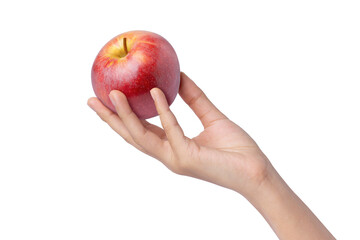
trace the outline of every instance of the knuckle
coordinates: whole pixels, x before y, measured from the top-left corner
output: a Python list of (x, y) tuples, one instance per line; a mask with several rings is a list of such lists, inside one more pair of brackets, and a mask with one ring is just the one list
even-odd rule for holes
[(122, 136), (122, 137), (125, 141), (126, 142), (129, 144), (132, 144), (131, 138), (128, 136)]
[(143, 144), (145, 139), (148, 139), (148, 135), (150, 134), (150, 131), (149, 131), (144, 128), (139, 132), (136, 132), (132, 133), (133, 139), (136, 144), (141, 145)]
[(100, 119), (104, 122), (106, 122), (104, 118), (100, 115), (99, 114)]
[(112, 119), (116, 117), (115, 113), (111, 112), (112, 113), (104, 114), (99, 114), (100, 118), (105, 122), (109, 123)]
[(161, 111), (160, 110), (159, 115), (162, 116), (164, 118), (166, 118), (170, 113), (171, 115), (171, 112), (169, 108), (166, 109)]
[(189, 100), (188, 105), (191, 106), (195, 104), (201, 99), (204, 97), (205, 97), (205, 96), (204, 92), (200, 90), (197, 95), (196, 95), (192, 98)]
[(106, 117), (102, 114), (98, 114), (100, 113), (96, 114), (99, 116), (102, 121), (106, 122)]
[(168, 119), (168, 120), (163, 122), (163, 127), (165, 131), (170, 131), (175, 128), (179, 125), (176, 119)]

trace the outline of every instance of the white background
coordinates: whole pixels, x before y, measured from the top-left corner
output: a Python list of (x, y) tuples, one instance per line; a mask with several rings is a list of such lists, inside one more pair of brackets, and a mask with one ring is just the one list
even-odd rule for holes
[[(338, 239), (359, 239), (360, 131), (359, 95), (360, 67), (360, 1), (179, 1), (136, 1), (0, 1), (0, 82), (0, 239), (252, 239), (276, 239), (275, 235), (262, 217), (243, 197), (232, 191), (198, 180), (173, 174), (157, 161), (137, 151), (128, 145), (91, 111), (86, 104), (88, 98), (94, 95), (91, 85), (90, 72), (93, 61), (101, 47), (116, 34), (131, 30), (148, 30), (160, 34), (172, 44), (178, 55), (182, 71), (186, 72), (227, 116), (244, 128), (257, 142), (286, 181)], [(200, 122), (178, 96), (171, 107), (188, 136), (195, 136), (202, 130)], [(156, 117), (152, 122), (160, 123)]]

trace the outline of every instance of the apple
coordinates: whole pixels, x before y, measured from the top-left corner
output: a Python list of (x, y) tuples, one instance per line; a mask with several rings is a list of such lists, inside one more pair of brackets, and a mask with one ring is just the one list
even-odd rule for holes
[(153, 101), (150, 94), (150, 90), (155, 87), (160, 88), (164, 93), (169, 105), (173, 102), (179, 90), (180, 78), (180, 71), (179, 62), (175, 51), (168, 41), (160, 35), (146, 31), (131, 31), (119, 35), (110, 40), (99, 52), (93, 64), (91, 73), (92, 85), (96, 96), (103, 104), (114, 112), (116, 111), (108, 96), (112, 90), (118, 90), (125, 94), (128, 100), (130, 106), (136, 115), (141, 119), (146, 119), (156, 116), (157, 112)]

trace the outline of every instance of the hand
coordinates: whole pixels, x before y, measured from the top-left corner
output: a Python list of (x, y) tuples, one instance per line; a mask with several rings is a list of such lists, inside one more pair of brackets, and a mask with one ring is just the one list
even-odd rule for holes
[(183, 131), (169, 107), (163, 92), (157, 88), (151, 89), (151, 94), (154, 100), (163, 128), (162, 129), (144, 120), (139, 120), (130, 107), (124, 94), (115, 90), (110, 93), (110, 98), (116, 109), (117, 114), (108, 109), (96, 98), (89, 99), (88, 104), (102, 119), (129, 143), (141, 151), (159, 160), (175, 173), (190, 176), (214, 183), (236, 191), (247, 197), (257, 188), (266, 177), (271, 165), (257, 145), (244, 130), (231, 121), (215, 107), (197, 85), (182, 72), (179, 94), (201, 121), (204, 129), (197, 137), (190, 139), (185, 136)]
[(162, 123), (163, 129), (138, 118), (131, 109), (124, 94), (118, 91), (110, 92), (110, 98), (116, 109), (116, 114), (107, 108), (96, 98), (89, 99), (88, 104), (102, 119), (129, 143), (141, 151), (159, 160), (175, 173), (205, 180), (236, 191), (245, 196), (263, 216), (280, 239), (335, 239), (332, 235), (310, 210), (282, 179), (256, 144), (245, 131), (231, 121), (215, 107), (201, 90), (185, 74), (181, 73), (181, 80), (179, 93), (182, 98), (191, 108), (203, 124), (204, 130), (196, 137), (192, 139), (187, 138), (169, 107), (163, 92), (159, 89), (155, 88), (150, 91), (153, 98)]

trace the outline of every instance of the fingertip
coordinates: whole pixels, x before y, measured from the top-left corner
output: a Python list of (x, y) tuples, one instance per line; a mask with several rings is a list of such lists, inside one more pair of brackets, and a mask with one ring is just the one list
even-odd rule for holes
[(193, 88), (195, 84), (184, 72), (181, 72), (180, 84), (179, 88), (179, 92), (180, 96), (181, 96), (188, 93), (189, 92), (193, 91), (192, 90), (191, 88)]
[(180, 72), (180, 77), (183, 78), (188, 76), (183, 72)]
[(183, 72), (181, 72), (180, 75), (180, 82), (185, 81), (187, 81), (192, 80)]
[(109, 93), (109, 97), (113, 105), (115, 106), (115, 105), (120, 99), (120, 102), (122, 98), (125, 99), (126, 99), (126, 97), (121, 91), (117, 90), (113, 90)]
[(115, 100), (118, 91), (116, 90), (111, 90), (108, 96), (109, 96), (110, 99), (114, 98)]
[(150, 91), (151, 97), (154, 98), (155, 93), (156, 89), (157, 88), (152, 88)]
[(156, 87), (156, 88), (151, 89), (150, 94), (151, 92), (152, 97), (154, 100), (155, 101), (160, 103), (161, 102), (165, 101), (167, 104), (167, 100), (166, 97), (164, 93), (161, 89)]
[(92, 97), (87, 100), (87, 104), (91, 109), (95, 110), (94, 107), (96, 103), (98, 100), (96, 97)]
[(157, 102), (159, 94), (159, 90), (161, 89), (154, 87), (156, 88), (152, 88), (150, 91), (151, 97), (153, 98), (154, 102)]
[(126, 95), (124, 93), (119, 90), (111, 90), (109, 94), (110, 95)]
[(95, 97), (92, 97), (87, 100), (87, 105), (90, 105), (88, 106), (92, 105), (93, 102)]
[(106, 105), (105, 107), (102, 102), (97, 98), (95, 97), (91, 97), (93, 98), (89, 98), (87, 103), (90, 108), (97, 113), (99, 113), (105, 110), (103, 109), (106, 109)]

